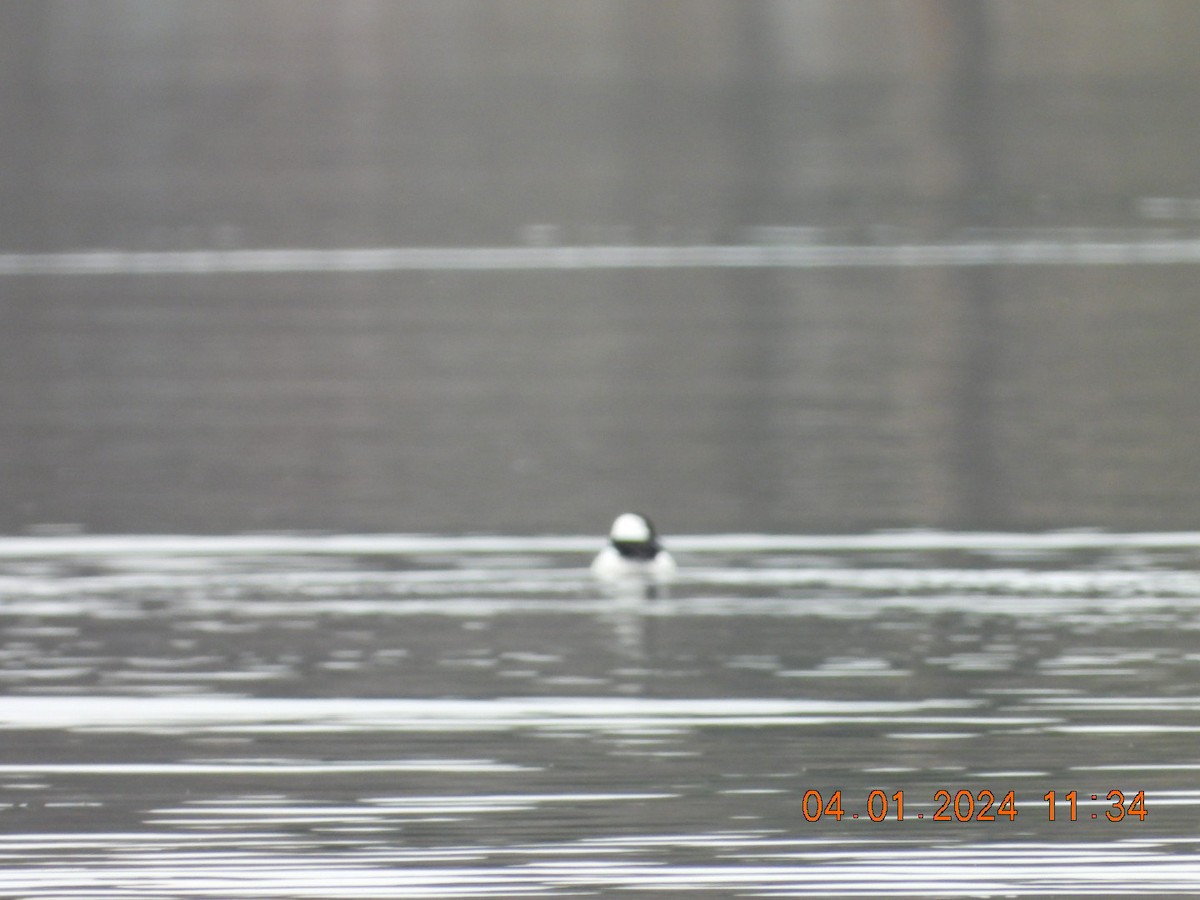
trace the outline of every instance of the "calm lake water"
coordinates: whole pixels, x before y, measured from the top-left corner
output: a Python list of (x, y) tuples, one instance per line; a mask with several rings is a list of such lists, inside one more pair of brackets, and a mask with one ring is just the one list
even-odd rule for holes
[(863, 532), (882, 528), (1192, 530), (1200, 519), (1197, 273), (1200, 209), (1194, 159), (1200, 131), (1195, 9), (1187, 2), (1062, 0), (1034, 14), (1014, 3), (774, 2), (639, 0), (568, 5), (540, 0), (213, 0), (57, 0), (0, 5), (0, 315), (0, 532), (66, 525), (116, 534), (281, 531), (594, 534), (626, 507), (645, 508), (668, 533)]
[(219, 538), (14, 538), (0, 541), (0, 854), (0, 892), (27, 897), (279, 897), (602, 896), (682, 891), (699, 896), (1187, 896), (1197, 888), (1197, 712), (1199, 708), (1200, 535), (896, 533), (852, 537), (680, 536), (670, 542), (682, 572), (670, 586), (600, 587), (585, 570), (597, 538), (310, 536)]
[[(1200, 709), (1200, 366), (1199, 5), (1182, 0), (1016, 2), (745, 0), (6, 0), (0, 21), (0, 895), (38, 900), (439, 897), (1196, 896)], [(682, 569), (663, 590), (605, 591), (586, 571), (614, 515), (629, 508), (653, 516)]]

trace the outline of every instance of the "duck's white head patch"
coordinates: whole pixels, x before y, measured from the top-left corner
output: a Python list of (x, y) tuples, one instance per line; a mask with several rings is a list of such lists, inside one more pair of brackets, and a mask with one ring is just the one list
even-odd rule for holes
[(613, 523), (610, 533), (611, 540), (615, 543), (642, 543), (651, 541), (654, 537), (654, 531), (648, 520), (644, 517), (635, 513), (626, 513), (617, 517)]

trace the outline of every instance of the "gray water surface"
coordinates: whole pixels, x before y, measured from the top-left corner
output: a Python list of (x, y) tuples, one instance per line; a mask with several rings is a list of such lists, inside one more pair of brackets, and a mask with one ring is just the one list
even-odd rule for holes
[(256, 531), (599, 534), (623, 508), (645, 508), (668, 533), (859, 532), (884, 528), (1192, 530), (1200, 520), (1197, 266), (1200, 213), (1194, 150), (1200, 143), (1196, 9), (1179, 1), (1018, 3), (657, 0), (565, 4), (537, 0), (52, 0), (0, 4), (0, 532), (68, 525), (109, 533), (238, 533)]
[[(1187, 0), (1004, 2), (829, 0), (152, 0), (0, 0), (0, 894), (28, 900), (590, 896), (1195, 896), (1200, 539), (1199, 374), (1198, 5)], [(586, 572), (613, 516), (630, 507), (652, 515), (681, 563), (680, 579), (660, 591), (605, 591)]]
[[(1195, 890), (1200, 655), (1194, 649), (1200, 579), (1200, 536), (1075, 533), (1013, 535), (913, 532), (840, 537), (736, 536), (677, 537), (681, 577), (669, 586), (603, 588), (585, 570), (593, 538), (327, 536), (11, 538), (0, 542), (0, 854), (0, 892), (28, 897), (273, 897), (602, 896), (680, 891), (699, 896), (1183, 896)], [(1017, 815), (979, 821), (1011, 791)], [(820, 814), (839, 790), (843, 817)]]

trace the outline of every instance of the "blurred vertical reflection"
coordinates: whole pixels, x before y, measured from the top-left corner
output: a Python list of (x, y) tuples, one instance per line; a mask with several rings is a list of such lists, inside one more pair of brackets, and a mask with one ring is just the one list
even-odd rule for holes
[[(995, 425), (995, 392), (998, 360), (1005, 337), (995, 310), (1000, 298), (995, 267), (979, 266), (960, 271), (956, 277), (961, 284), (963, 306), (961, 391), (957, 404), (957, 451), (954, 456), (955, 489), (959, 500), (950, 520), (959, 527), (1003, 527), (1010, 517), (1004, 508), (1003, 471), (996, 456), (999, 440)], [(963, 184), (952, 226), (958, 229), (984, 228), (995, 223), (990, 210), (999, 181), (993, 158), (996, 102), (991, 90), (992, 40), (986, 4), (941, 2), (931, 8), (943, 35), (946, 59), (945, 120), (949, 147), (959, 161)]]

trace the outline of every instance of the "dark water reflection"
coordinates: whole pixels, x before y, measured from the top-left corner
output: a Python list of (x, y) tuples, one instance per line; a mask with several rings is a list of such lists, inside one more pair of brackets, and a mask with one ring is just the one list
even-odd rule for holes
[[(983, 274), (890, 271), (765, 273), (747, 280), (717, 272), (149, 278), (6, 281), (18, 323), (3, 359), (7, 438), (0, 453), (10, 496), (2, 511), (9, 529), (66, 521), (89, 529), (182, 532), (289, 527), (379, 530), (589, 532), (602, 530), (614, 509), (641, 505), (674, 531), (868, 529), (881, 526), (1190, 528), (1198, 517), (1192, 422), (1198, 419), (1190, 268), (1124, 267), (1101, 271), (1046, 269)], [(745, 293), (768, 280), (770, 297)]]
[[(1194, 535), (973, 535), (929, 533), (842, 538), (676, 538), (682, 578), (652, 595), (600, 589), (584, 568), (596, 541), (573, 538), (61, 538), (0, 541), (1, 821), (5, 890), (36, 898), (152, 891), (158, 896), (571, 896), (678, 888), (713, 896), (821, 896), (833, 891), (1023, 896), (1185, 894), (1194, 882), (1195, 743), (1200, 659), (1193, 646), (1200, 589), (1200, 540)], [(842, 791), (844, 818), (805, 816), (804, 793)], [(979, 822), (983, 791), (1013, 795), (1017, 817)], [(939, 789), (959, 796), (961, 820), (936, 821)], [(1123, 821), (1109, 821), (1112, 789), (1124, 791)], [(1056, 791), (1055, 821), (1043, 795)]]
[(1135, 265), (1119, 252), (1073, 265), (853, 266), (825, 270), (688, 268), (562, 271), (198, 274), (68, 274), (43, 255), (100, 248), (158, 253), (284, 248), (777, 245), (870, 247), (1017, 240), (1037, 251), (1087, 239), (1112, 246), (1197, 235), (1195, 15), (1187, 3), (1057, 3), (1033, 16), (1017, 4), (690, 3), (618, 3), (586, 10), (538, 2), (153, 3), (61, 0), (2, 9), (0, 252), (33, 255), (33, 267), (0, 265), (0, 481), (6, 485), (0, 530), (67, 524), (94, 531), (216, 533), (287, 529), (590, 534), (634, 500), (676, 532), (851, 531), (884, 527), (1189, 529), (1200, 511), (1192, 422), (1199, 421), (1193, 264)]

